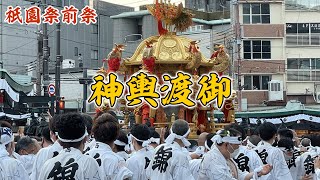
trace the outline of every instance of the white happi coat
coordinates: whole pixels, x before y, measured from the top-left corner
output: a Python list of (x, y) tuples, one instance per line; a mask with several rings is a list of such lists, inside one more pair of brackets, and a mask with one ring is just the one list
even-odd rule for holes
[(190, 169), (193, 177), (194, 177), (195, 180), (198, 179), (199, 172), (200, 170), (200, 166), (203, 159), (202, 158), (200, 159), (194, 159), (189, 161), (190, 165)]
[(287, 160), (286, 161), (287, 164), (293, 180), (301, 180), (302, 177), (301, 172), (302, 169), (300, 168), (303, 168), (301, 162), (301, 155), (299, 154), (300, 150), (299, 152), (297, 149), (295, 149), (293, 155), (293, 157), (291, 159)]
[(91, 150), (92, 149), (93, 149), (96, 144), (96, 142), (95, 138), (90, 138), (89, 140), (85, 145), (83, 152), (84, 154)]
[(203, 160), (200, 166), (200, 172), (199, 170), (198, 180), (244, 180), (245, 176), (249, 173), (247, 171), (243, 172), (239, 170), (236, 163), (231, 158), (229, 162), (232, 162), (237, 172), (236, 174), (237, 178), (232, 177), (232, 171), (230, 167), (228, 166), (226, 158), (222, 155), (219, 149), (215, 146), (211, 150), (204, 155)]
[(3, 180), (29, 180), (29, 176), (25, 169), (20, 161), (15, 159), (11, 157), (9, 157), (9, 153), (6, 150), (4, 146), (0, 145), (0, 179)]
[(86, 180), (102, 180), (102, 174), (100, 170), (97, 162), (91, 157), (84, 155), (79, 149), (71, 148), (64, 148), (57, 156), (53, 158), (48, 160), (43, 166), (40, 172), (39, 179), (44, 180), (55, 180), (59, 178), (63, 179)]
[(131, 171), (126, 167), (126, 164), (124, 160), (115, 153), (112, 150), (110, 146), (104, 143), (98, 142), (96, 142), (96, 146), (85, 154), (88, 155), (94, 158), (98, 163), (102, 173), (103, 173), (104, 177), (104, 179), (112, 180), (116, 180), (131, 179), (133, 175)]
[[(250, 150), (245, 146), (240, 146), (239, 149), (239, 153), (234, 159), (239, 169), (240, 170), (242, 171), (253, 172), (255, 169), (260, 167), (263, 166), (262, 160), (261, 160), (259, 156), (254, 150)], [(243, 163), (242, 163), (238, 161), (241, 161), (242, 159)]]
[(34, 164), (33, 165), (32, 172), (30, 176), (31, 180), (43, 180), (39, 178), (40, 171), (45, 162), (50, 159), (58, 155), (61, 150), (63, 150), (63, 148), (59, 143), (57, 140), (55, 143), (50, 146), (40, 149), (40, 150), (37, 154), (35, 158)]
[(318, 174), (317, 176), (315, 169), (314, 171), (314, 160), (315, 156), (320, 155), (315, 151), (308, 151), (304, 153), (300, 156), (300, 167), (298, 175), (300, 178), (307, 174), (312, 175), (313, 179), (314, 180), (320, 180), (320, 179), (317, 178)]
[(156, 148), (155, 149), (153, 157), (147, 169), (147, 177), (152, 180), (192, 180), (194, 179), (191, 173), (188, 157), (189, 156), (177, 142), (173, 142), (172, 144), (164, 144), (160, 145)]
[(320, 169), (316, 168), (318, 169), (315, 169), (315, 175), (317, 179), (318, 180), (320, 180)]
[(128, 169), (133, 173), (133, 180), (148, 180), (148, 178), (146, 176), (146, 169), (148, 166), (153, 156), (153, 154), (154, 150), (147, 148), (143, 148), (139, 150), (126, 161)]
[(125, 161), (128, 160), (129, 156), (128, 153), (125, 152), (125, 151), (122, 151), (115, 153), (120, 157), (124, 159)]
[(32, 154), (24, 155), (19, 155), (19, 154), (14, 152), (14, 153), (11, 155), (15, 158), (20, 161), (23, 165), (28, 174), (31, 175), (33, 166), (36, 156), (37, 155)]
[(268, 178), (266, 179), (271, 180), (292, 180), (292, 178), (291, 174), (289, 170), (282, 151), (279, 149), (264, 141), (262, 141), (258, 144), (257, 148), (254, 149), (258, 154), (263, 163), (272, 165), (273, 168), (269, 174)]

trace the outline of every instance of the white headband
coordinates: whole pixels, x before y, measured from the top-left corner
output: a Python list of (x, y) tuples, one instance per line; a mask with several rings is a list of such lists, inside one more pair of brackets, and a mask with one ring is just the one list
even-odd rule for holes
[(14, 141), (14, 135), (11, 129), (6, 127), (2, 127), (4, 128), (1, 128), (0, 139), (0, 144), (4, 145), (4, 146)]
[[(303, 147), (305, 147), (302, 145), (302, 141), (305, 139), (308, 139), (306, 138), (302, 138), (300, 142), (300, 146)], [(309, 145), (305, 148), (312, 147), (313, 147), (311, 143), (311, 139)]]
[(222, 137), (221, 134), (224, 130), (219, 130), (216, 135), (211, 138), (211, 141), (215, 142), (219, 144), (224, 143), (222, 142), (226, 142), (232, 144), (240, 144), (238, 145), (242, 144), (241, 137), (239, 136), (234, 137), (230, 136), (230, 132), (228, 130), (226, 136)]
[(137, 141), (142, 142), (142, 147), (149, 147), (147, 146), (151, 143), (150, 142), (149, 140), (141, 140), (137, 138), (131, 134), (129, 135)]
[(278, 147), (278, 149), (279, 149), (286, 152), (291, 152), (289, 151), (293, 152), (295, 150), (293, 149), (288, 149), (284, 147)]
[(113, 144), (120, 146), (126, 146), (127, 144), (121, 141), (117, 140), (113, 142), (115, 143)]
[(85, 130), (85, 132), (82, 137), (81, 137), (77, 139), (64, 139), (59, 136), (58, 132), (56, 132), (56, 134), (58, 138), (61, 142), (67, 142), (65, 143), (72, 142), (79, 142), (83, 140), (86, 136), (88, 136), (87, 130)]
[(125, 148), (125, 151), (129, 151), (130, 149), (129, 144), (127, 144), (121, 141), (117, 140), (113, 142), (115, 143), (113, 144), (120, 146), (125, 146), (124, 150)]
[(253, 149), (257, 147), (258, 146), (254, 145), (248, 138), (247, 143), (247, 145), (248, 147)]
[(149, 139), (150, 143), (155, 143), (159, 145), (160, 143), (160, 138), (156, 138), (152, 137)]
[(188, 146), (192, 145), (191, 144), (186, 138), (190, 132), (190, 127), (188, 130), (183, 136), (175, 134), (175, 132), (174, 134), (171, 127), (170, 131), (170, 135), (166, 138), (165, 142), (169, 144), (170, 144), (175, 140), (173, 139), (178, 139), (182, 140), (183, 144), (188, 147)]

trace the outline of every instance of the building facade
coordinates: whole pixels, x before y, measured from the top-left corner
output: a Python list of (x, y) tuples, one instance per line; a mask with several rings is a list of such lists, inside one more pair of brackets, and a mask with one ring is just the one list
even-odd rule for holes
[(318, 50), (320, 46), (320, 22), (319, 18), (320, 12), (320, 1), (311, 0), (309, 1), (286, 1), (285, 15), (286, 25), (285, 23), (286, 33), (286, 60), (287, 94), (288, 100), (298, 100), (305, 104), (320, 103), (320, 53)]
[[(285, 18), (284, 1), (255, 1), (239, 0), (239, 20), (241, 31), (241, 38), (239, 42), (240, 46), (240, 65), (239, 69), (240, 71), (241, 91), (240, 91), (242, 98), (241, 102), (243, 111), (247, 109), (247, 104), (252, 105), (261, 105), (274, 100), (268, 89), (268, 84), (271, 80), (275, 80), (281, 84), (281, 88), (282, 98), (275, 99), (281, 101), (285, 101), (286, 90), (285, 77), (286, 73), (285, 34)], [(236, 73), (238, 74), (238, 60), (235, 60)]]
[(3, 68), (9, 70), (7, 71), (21, 74), (25, 73), (26, 69), (26, 65), (32, 65), (36, 64), (37, 60), (37, 34), (35, 33), (37, 30), (37, 25), (28, 25), (16, 23), (14, 24), (8, 24), (4, 22), (5, 18), (5, 14), (8, 6), (18, 6), (22, 7), (22, 12), (24, 9), (24, 7), (28, 7), (31, 3), (30, 1), (20, 0), (15, 1), (7, 0), (1, 0), (0, 5), (0, 50), (0, 61), (3, 65)]
[[(250, 0), (252, 1), (239, 0), (239, 19), (241, 31), (240, 50), (240, 68), (242, 104), (244, 110), (246, 105), (262, 105), (275, 104), (275, 102), (285, 103), (291, 100), (297, 100), (304, 104), (313, 104), (320, 103), (320, 91), (319, 80), (320, 62), (318, 49), (320, 44), (319, 38), (320, 32), (320, 24), (318, 18), (320, 1), (299, 1), (295, 0), (260, 1)], [(238, 61), (235, 61), (235, 67), (238, 68)], [(234, 23), (237, 18), (233, 16)]]

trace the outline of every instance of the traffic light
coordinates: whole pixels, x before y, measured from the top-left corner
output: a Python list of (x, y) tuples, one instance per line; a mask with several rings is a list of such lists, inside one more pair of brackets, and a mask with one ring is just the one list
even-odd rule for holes
[(64, 110), (65, 108), (65, 102), (64, 97), (61, 97), (59, 101), (59, 108), (60, 110)]

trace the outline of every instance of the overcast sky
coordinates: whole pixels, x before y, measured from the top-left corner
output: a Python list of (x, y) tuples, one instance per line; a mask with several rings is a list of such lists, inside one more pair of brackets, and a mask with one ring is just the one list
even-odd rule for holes
[[(124, 5), (128, 6), (133, 7), (137, 10), (137, 9), (140, 5), (149, 4), (153, 3), (155, 1), (153, 0), (102, 0), (104, 1), (116, 4)], [(174, 3), (178, 4), (182, 2), (183, 4), (185, 0), (171, 0), (172, 3)]]

